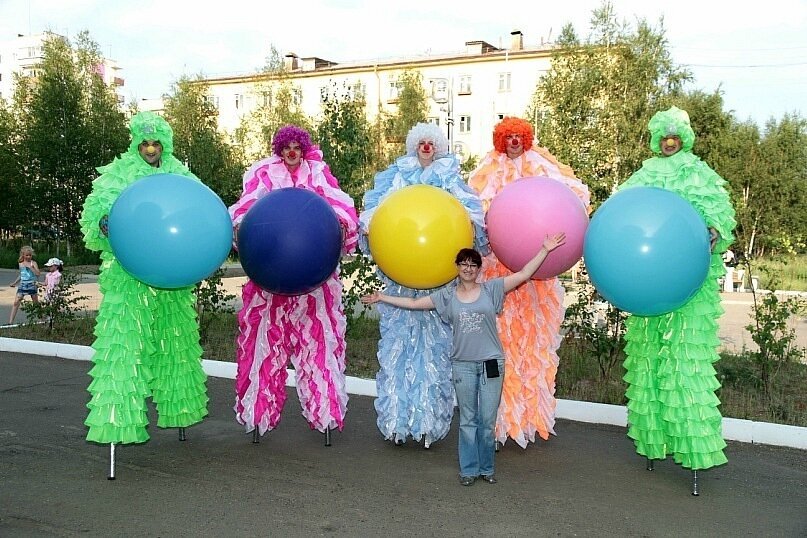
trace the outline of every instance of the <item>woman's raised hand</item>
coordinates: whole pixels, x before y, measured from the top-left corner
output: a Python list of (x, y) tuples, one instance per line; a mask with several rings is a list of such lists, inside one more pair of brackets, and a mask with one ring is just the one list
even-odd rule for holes
[(367, 295), (361, 297), (360, 299), (363, 304), (373, 304), (379, 302), (381, 293), (378, 291), (374, 292), (374, 293)]
[(565, 243), (566, 237), (565, 232), (559, 232), (559, 233), (546, 237), (543, 243), (543, 248), (548, 252), (552, 251)]

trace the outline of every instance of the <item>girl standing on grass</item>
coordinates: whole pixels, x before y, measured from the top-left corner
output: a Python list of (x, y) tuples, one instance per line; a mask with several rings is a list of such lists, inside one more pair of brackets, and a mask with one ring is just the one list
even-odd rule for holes
[(57, 258), (50, 258), (45, 264), (49, 271), (45, 276), (45, 292), (44, 299), (46, 302), (51, 299), (54, 291), (61, 281), (63, 268), (63, 261)]
[(38, 265), (33, 259), (34, 252), (31, 246), (23, 246), (20, 251), (18, 262), (19, 274), (15, 281), (10, 284), (11, 288), (19, 283), (14, 301), (12, 307), (9, 320), (9, 324), (13, 323), (21, 303), (25, 295), (29, 295), (34, 303), (38, 303), (37, 286), (37, 279), (40, 275), (40, 271)]

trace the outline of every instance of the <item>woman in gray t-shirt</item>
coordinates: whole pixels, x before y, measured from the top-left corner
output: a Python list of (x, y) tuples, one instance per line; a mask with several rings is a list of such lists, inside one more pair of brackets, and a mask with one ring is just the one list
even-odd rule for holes
[(457, 397), (460, 419), (459, 446), (460, 484), (471, 486), (479, 476), (488, 483), (496, 483), (494, 472), (494, 428), (501, 392), (504, 365), (502, 345), (498, 335), (496, 317), (502, 310), (505, 294), (528, 280), (543, 262), (550, 252), (565, 242), (565, 233), (559, 233), (545, 239), (539, 252), (519, 271), (508, 276), (481, 283), (477, 282), (482, 259), (475, 249), (461, 249), (455, 260), (459, 273), (455, 286), (448, 286), (428, 296), (416, 298), (385, 295), (379, 292), (361, 298), (364, 304), (383, 302), (400, 308), (425, 310), (434, 309), (453, 329), (452, 367), (452, 380)]

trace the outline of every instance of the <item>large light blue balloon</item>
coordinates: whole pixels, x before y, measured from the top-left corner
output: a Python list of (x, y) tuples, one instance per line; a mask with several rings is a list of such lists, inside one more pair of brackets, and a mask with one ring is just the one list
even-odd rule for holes
[(142, 178), (125, 189), (114, 203), (110, 212), (108, 225), (109, 239), (113, 252), (125, 270), (140, 281), (153, 287), (173, 289), (192, 285), (206, 278), (219, 268), (230, 252), (232, 241), (232, 223), (225, 205), (215, 193), (199, 181), (173, 174), (158, 174)]
[(710, 243), (707, 225), (690, 203), (676, 193), (655, 187), (634, 187), (622, 191), (610, 197), (595, 213), (588, 228), (584, 243), (584, 258), (589, 275), (596, 289), (608, 302), (625, 311), (642, 316), (660, 315), (679, 308), (691, 299), (703, 284), (708, 272), (710, 260)]

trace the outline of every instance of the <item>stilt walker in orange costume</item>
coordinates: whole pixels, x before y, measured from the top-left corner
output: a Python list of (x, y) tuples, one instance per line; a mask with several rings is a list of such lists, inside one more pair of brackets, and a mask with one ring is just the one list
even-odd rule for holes
[[(505, 352), (505, 373), (502, 396), (496, 426), (496, 440), (503, 444), (509, 436), (524, 449), (529, 442), (534, 442), (536, 433), (545, 441), (554, 433), (555, 411), (555, 379), (559, 360), (557, 352), (561, 339), (559, 332), (565, 313), (563, 304), (564, 290), (557, 277), (545, 280), (530, 280), (506, 296), (502, 315), (498, 319), (498, 328)], [(544, 176), (561, 181), (574, 191), (588, 209), (590, 200), (588, 188), (576, 177), (570, 167), (561, 163), (544, 148), (533, 147), (533, 133), (531, 125), (522, 119), (506, 117), (495, 127), (493, 135), (494, 149), (488, 153), (469, 179), (469, 185), (478, 192), (486, 212), (493, 198), (507, 185), (523, 177)], [(483, 279), (487, 280), (511, 273), (492, 253), (484, 258)]]

